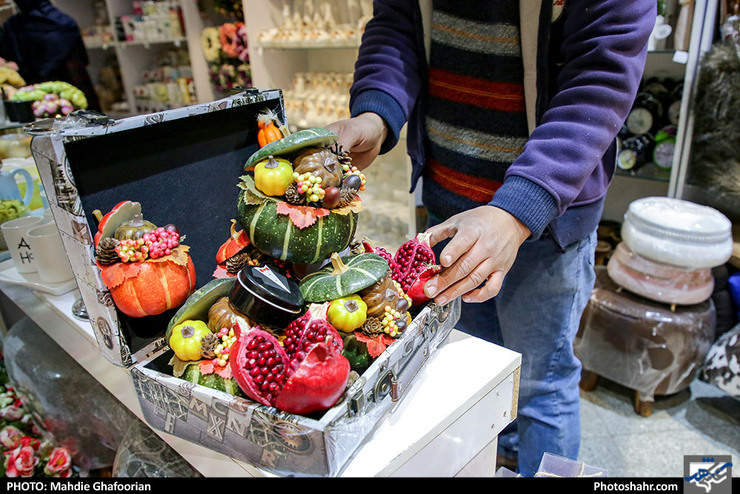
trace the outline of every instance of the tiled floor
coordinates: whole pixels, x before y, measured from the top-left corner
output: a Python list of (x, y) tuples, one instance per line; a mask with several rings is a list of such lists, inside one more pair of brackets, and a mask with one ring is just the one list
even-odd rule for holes
[(731, 397), (717, 388), (696, 379), (689, 388), (673, 395), (656, 397), (650, 417), (639, 416), (633, 409), (632, 391), (601, 378), (598, 388), (589, 392), (581, 391), (582, 438), (580, 459), (587, 464), (607, 469), (609, 477), (683, 477), (683, 455), (732, 455), (733, 476), (740, 476), (740, 400)]

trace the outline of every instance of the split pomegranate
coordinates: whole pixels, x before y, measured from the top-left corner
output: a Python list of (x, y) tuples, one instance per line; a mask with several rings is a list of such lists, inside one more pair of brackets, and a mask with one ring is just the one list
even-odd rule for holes
[(326, 319), (326, 304), (311, 306), (306, 314), (291, 323), (285, 331), (286, 335), (282, 345), (274, 336), (258, 327), (246, 332), (238, 331), (237, 341), (234, 345), (230, 362), (232, 372), (241, 389), (252, 399), (262, 404), (272, 406), (280, 410), (297, 414), (308, 414), (328, 409), (336, 403), (344, 391), (349, 377), (350, 367), (349, 361), (342, 355), (343, 346), (341, 337)]
[(389, 266), (394, 274), (398, 269), (398, 268), (392, 254), (386, 250), (373, 244), (368, 238), (364, 238), (362, 243), (365, 251), (366, 252), (376, 253), (382, 257), (388, 262)]
[(403, 291), (411, 297), (414, 304), (422, 303), (428, 300), (423, 291), (423, 286), (440, 267), (436, 263), (436, 256), (429, 243), (429, 233), (419, 233), (416, 237), (404, 243), (397, 251), (394, 257), (395, 266), (393, 279), (399, 283)]

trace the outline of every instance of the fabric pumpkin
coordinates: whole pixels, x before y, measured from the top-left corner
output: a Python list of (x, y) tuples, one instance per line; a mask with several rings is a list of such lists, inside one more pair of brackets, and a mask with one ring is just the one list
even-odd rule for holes
[(119, 263), (108, 266), (99, 265), (102, 280), (108, 288), (115, 304), (122, 313), (136, 318), (159, 314), (182, 305), (195, 288), (196, 276), (194, 265), (184, 246), (180, 246), (170, 255), (159, 259), (133, 263)]

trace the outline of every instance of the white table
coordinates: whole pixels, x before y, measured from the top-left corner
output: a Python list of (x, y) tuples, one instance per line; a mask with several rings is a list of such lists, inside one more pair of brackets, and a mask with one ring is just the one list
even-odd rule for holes
[[(454, 330), (448, 343), (438, 350), (421, 371), (412, 387), (347, 465), (341, 475), (348, 477), (393, 476), (493, 476), (498, 433), (515, 417), (521, 355)], [(108, 362), (100, 353), (89, 323), (72, 317), (71, 308), (79, 293), (76, 289), (62, 295), (51, 295), (15, 284), (0, 282), (0, 309), (6, 323), (26, 314), (73, 358), (140, 419), (144, 420), (128, 370)], [(225, 477), (270, 476), (261, 469), (161, 431), (154, 431), (204, 476)], [(0, 264), (0, 271), (9, 267), (7, 261)]]

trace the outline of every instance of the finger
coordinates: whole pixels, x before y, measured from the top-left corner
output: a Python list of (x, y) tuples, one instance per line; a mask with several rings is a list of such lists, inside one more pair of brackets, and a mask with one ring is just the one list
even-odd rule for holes
[(455, 281), (444, 287), (440, 283), (440, 293), (433, 299), (440, 304), (443, 304), (455, 298), (460, 297), (474, 291), (486, 283), (495, 271), (493, 261), (486, 259), (471, 270), (469, 274)]
[(504, 277), (504, 271), (494, 271), (483, 286), (477, 288), (463, 295), (462, 300), (467, 303), (481, 303), (495, 297), (500, 292)]
[(434, 247), (438, 243), (454, 236), (457, 231), (457, 226), (448, 220), (446, 221), (431, 227), (424, 232), (429, 235), (428, 239), (431, 247)]
[[(453, 230), (447, 230), (452, 233), (451, 238), (447, 245), (443, 248), (439, 256), (439, 261), (442, 266), (446, 268), (451, 267), (465, 257), (467, 257), (475, 251), (474, 247), (478, 245), (478, 241), (481, 233), (470, 228), (460, 229), (455, 226)], [(477, 263), (469, 264), (467, 260), (462, 267), (468, 266), (468, 270), (462, 273), (464, 275), (477, 265)]]
[[(480, 264), (489, 260), (489, 257), (482, 252), (479, 246), (473, 245), (472, 248), (465, 249), (462, 256), (450, 263), (449, 258), (445, 258), (441, 263), (445, 269), (444, 269), (437, 275), (428, 280), (424, 287), (425, 294), (430, 298), (434, 298), (440, 293), (467, 276)], [(453, 237), (453, 240), (458, 237)]]
[(351, 152), (363, 142), (362, 134), (356, 127), (350, 124), (349, 120), (343, 120), (326, 126), (326, 128), (338, 135), (337, 143), (343, 148)]

